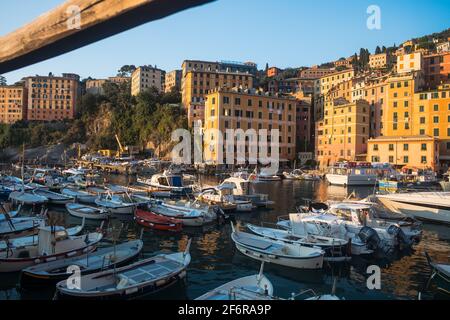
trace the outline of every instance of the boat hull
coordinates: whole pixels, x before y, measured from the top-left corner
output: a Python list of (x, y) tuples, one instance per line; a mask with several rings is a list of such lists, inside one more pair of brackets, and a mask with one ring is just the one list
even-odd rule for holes
[(346, 175), (330, 174), (326, 174), (326, 178), (329, 183), (333, 185), (350, 186), (372, 186), (376, 185), (377, 181), (377, 177), (374, 175)]
[(383, 197), (378, 197), (379, 200), (390, 210), (398, 213), (402, 213), (408, 216), (416, 218), (420, 220), (448, 224), (450, 224), (450, 207), (447, 208), (438, 206), (430, 205), (421, 205), (417, 203), (396, 200)]

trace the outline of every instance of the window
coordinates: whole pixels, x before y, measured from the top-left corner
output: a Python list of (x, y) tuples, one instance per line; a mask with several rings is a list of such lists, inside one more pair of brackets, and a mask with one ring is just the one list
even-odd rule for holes
[(435, 123), (439, 123), (439, 116), (434, 116), (433, 119), (434, 124)]
[(427, 157), (426, 156), (422, 156), (421, 159), (421, 163), (425, 164), (426, 162), (427, 164)]
[(229, 97), (224, 96), (223, 99), (223, 103), (225, 104), (229, 104)]
[(410, 150), (409, 149), (409, 145), (408, 144), (404, 144), (403, 146), (403, 150), (406, 151)]
[(409, 161), (409, 157), (408, 156), (404, 156), (403, 158), (403, 162), (406, 163), (410, 162)]
[(394, 157), (393, 156), (389, 156), (389, 162), (392, 163), (394, 162)]
[(434, 136), (439, 136), (439, 128), (434, 128), (433, 133)]
[(419, 106), (419, 112), (424, 112), (424, 106)]
[(421, 145), (421, 149), (422, 151), (426, 151), (427, 149), (427, 144), (426, 143), (422, 143)]
[(240, 98), (235, 98), (235, 105), (240, 105), (241, 101)]
[(420, 129), (419, 134), (421, 135), (425, 135), (425, 130), (424, 129)]
[(425, 119), (425, 117), (421, 117), (420, 120), (420, 124), (425, 124), (426, 117)]
[(389, 151), (393, 151), (394, 149), (394, 145), (393, 144), (389, 144)]
[(436, 103), (433, 107), (434, 111), (439, 111), (439, 107)]

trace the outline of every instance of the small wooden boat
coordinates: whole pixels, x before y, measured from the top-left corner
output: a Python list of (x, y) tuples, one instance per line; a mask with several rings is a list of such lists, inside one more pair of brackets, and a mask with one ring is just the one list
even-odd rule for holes
[(182, 221), (177, 219), (156, 214), (146, 210), (141, 209), (137, 209), (134, 214), (134, 218), (137, 223), (147, 228), (157, 230), (179, 232), (182, 230)]
[(350, 260), (351, 258), (349, 242), (343, 239), (329, 237), (309, 235), (309, 234), (303, 236), (294, 234), (290, 231), (264, 227), (260, 227), (252, 224), (246, 224), (248, 229), (257, 235), (268, 239), (281, 241), (290, 244), (296, 244), (311, 247), (318, 247), (325, 252), (325, 261), (334, 261), (334, 262)]
[(262, 262), (260, 272), (259, 274), (243, 277), (229, 282), (212, 290), (197, 298), (194, 300), (277, 300), (273, 296), (273, 284), (263, 274), (263, 270), (264, 262)]
[(32, 235), (36, 234), (40, 226), (44, 224), (44, 219), (30, 218), (13, 218), (6, 221), (0, 222), (0, 239), (6, 239), (4, 238), (12, 239), (25, 236)]
[(76, 202), (78, 202), (86, 204), (94, 204), (97, 196), (90, 193), (86, 191), (74, 189), (72, 188), (65, 188), (61, 190), (61, 194), (74, 198)]
[(189, 251), (191, 241), (190, 239), (185, 251), (171, 254), (161, 254), (115, 270), (110, 270), (83, 276), (81, 276), (80, 283), (81, 287), (73, 287), (65, 281), (59, 282), (56, 286), (58, 298), (97, 299), (131, 299), (136, 298), (159, 291), (168, 287), (185, 278), (186, 274), (186, 269), (190, 262), (191, 258)]
[(67, 273), (68, 266), (77, 266), (80, 270), (80, 275), (85, 275), (104, 270), (125, 265), (137, 257), (142, 250), (143, 246), (142, 240), (134, 240), (114, 246), (100, 248), (93, 252), (79, 256), (50, 262), (41, 264), (24, 269), (21, 274), (20, 281), (21, 287), (35, 287), (43, 285), (50, 285), (68, 278), (71, 275)]
[(17, 191), (10, 193), (9, 197), (13, 202), (18, 203), (24, 205), (35, 205), (47, 203), (49, 200), (48, 198), (42, 195), (35, 194), (31, 192)]
[(58, 205), (63, 205), (72, 202), (74, 202), (74, 198), (70, 196), (65, 195), (51, 191), (39, 188), (39, 189), (32, 190), (35, 195), (42, 196), (47, 198), (49, 204)]
[(247, 233), (238, 231), (235, 230), (233, 223), (231, 223), (233, 232), (232, 230), (231, 238), (235, 243), (236, 247), (240, 252), (249, 257), (258, 260), (294, 268), (303, 269), (318, 269), (322, 268), (325, 253), (321, 249), (308, 247), (296, 244), (291, 244), (281, 241), (273, 240)]
[(103, 194), (94, 200), (97, 206), (104, 208), (113, 214), (133, 214), (134, 211), (137, 204), (129, 202), (125, 202), (123, 198), (117, 195), (109, 194)]
[(94, 250), (99, 242), (102, 238), (103, 234), (98, 232), (90, 233), (85, 235), (73, 237), (69, 236), (66, 229), (62, 227), (57, 227), (48, 226), (44, 227), (40, 227), (39, 231), (37, 244), (23, 247), (10, 249), (0, 252), (0, 272), (14, 272), (19, 271), (27, 267), (60, 259), (77, 256), (81, 255)]
[(148, 210), (155, 214), (164, 216), (169, 218), (173, 218), (181, 221), (184, 226), (194, 227), (203, 226), (205, 223), (205, 218), (202, 211), (197, 209), (185, 208), (177, 206), (167, 204), (164, 202), (158, 200), (148, 205)]
[[(23, 247), (34, 245), (36, 245), (38, 241), (38, 236), (36, 235), (30, 235), (32, 236), (28, 236), (11, 239), (0, 241), (0, 251), (3, 251), (7, 249)], [(80, 234), (84, 228), (85, 223), (85, 219), (83, 219), (82, 224), (74, 227), (68, 228), (66, 230), (68, 235), (71, 236), (75, 236)]]
[(92, 220), (104, 220), (108, 218), (109, 217), (109, 213), (110, 212), (105, 209), (93, 207), (76, 203), (68, 203), (67, 205), (66, 203), (66, 208), (70, 215), (80, 218), (84, 218)]

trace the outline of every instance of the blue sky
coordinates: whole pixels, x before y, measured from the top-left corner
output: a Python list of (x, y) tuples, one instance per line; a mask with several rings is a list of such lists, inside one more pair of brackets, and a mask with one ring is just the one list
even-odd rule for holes
[[(115, 75), (119, 67), (125, 64), (152, 64), (169, 71), (180, 67), (184, 59), (255, 61), (261, 69), (267, 63), (283, 68), (313, 65), (351, 55), (364, 46), (373, 52), (377, 45), (391, 45), (415, 37), (443, 30), (450, 27), (450, 0), (423, 1), (419, 0), (321, 0), (219, 0), (210, 4), (185, 11), (144, 25), (69, 53), (4, 75), (10, 84), (28, 75), (69, 72), (77, 73), (84, 77), (100, 78)], [(64, 1), (60, 0), (4, 0), (1, 5), (0, 18), (0, 35), (5, 35)], [(374, 4), (381, 8), (381, 30), (370, 30), (366, 28), (367, 7)]]

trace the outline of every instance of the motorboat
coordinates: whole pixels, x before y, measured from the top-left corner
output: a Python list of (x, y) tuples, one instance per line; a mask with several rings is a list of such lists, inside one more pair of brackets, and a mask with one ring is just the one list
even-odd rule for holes
[(189, 240), (185, 251), (171, 254), (161, 254), (135, 263), (121, 268), (81, 276), (80, 281), (81, 287), (73, 287), (64, 280), (56, 284), (57, 294), (58, 299), (70, 298), (83, 299), (131, 299), (158, 292), (172, 285), (185, 278), (187, 274), (186, 269), (190, 262), (191, 258), (189, 251), (191, 240)]
[(91, 220), (104, 220), (108, 218), (109, 216), (109, 211), (105, 209), (84, 205), (76, 203), (68, 203), (67, 205), (66, 203), (66, 208), (70, 215), (75, 216), (73, 217), (83, 218)]
[(114, 194), (109, 193), (105, 194), (102, 194), (94, 200), (96, 205), (103, 208), (107, 210), (112, 214), (133, 214), (136, 207), (136, 203), (127, 201), (121, 196)]
[(86, 204), (94, 204), (97, 196), (84, 190), (81, 190), (73, 188), (65, 188), (61, 190), (61, 194), (72, 198), (77, 202), (83, 203)]
[(438, 223), (450, 224), (450, 192), (410, 192), (408, 193), (403, 193), (381, 194), (376, 195), (380, 202), (390, 210), (394, 212), (401, 213), (411, 217), (426, 221)]
[(183, 224), (181, 220), (174, 218), (156, 214), (150, 211), (141, 209), (138, 208), (135, 212), (134, 217), (135, 221), (139, 224), (147, 228), (164, 231), (181, 232)]
[(245, 255), (253, 259), (266, 262), (299, 269), (321, 269), (322, 267), (325, 253), (319, 248), (309, 247), (297, 244), (292, 244), (281, 241), (274, 240), (236, 230), (232, 222), (232, 232), (231, 237), (238, 250)]
[[(27, 236), (11, 239), (5, 240), (0, 241), (0, 251), (3, 251), (12, 248), (17, 248), (29, 246), (37, 244), (39, 238), (37, 234), (33, 235)], [(69, 236), (76, 236), (80, 234), (84, 228), (85, 224), (84, 218), (81, 225), (73, 226), (75, 227), (66, 228), (67, 234)]]
[(59, 191), (66, 186), (65, 180), (58, 170), (54, 169), (36, 168), (34, 171), (30, 181), (47, 187), (51, 191)]
[(450, 264), (439, 263), (433, 262), (431, 258), (428, 254), (429, 253), (425, 252), (426, 257), (429, 265), (432, 270), (432, 273), (428, 282), (429, 282), (434, 279), (436, 282), (438, 286), (438, 288), (448, 294), (450, 293)]
[(344, 162), (340, 163), (337, 163), (333, 166), (329, 168), (326, 177), (327, 181), (332, 185), (351, 186), (375, 186), (378, 179), (378, 175), (376, 169), (372, 167), (371, 163), (367, 163), (363, 162), (359, 163), (353, 162)]
[(0, 253), (0, 272), (14, 272), (19, 271), (27, 267), (60, 259), (81, 255), (94, 250), (104, 235), (98, 232), (95, 232), (80, 236), (68, 236), (66, 228), (55, 226), (39, 227), (38, 239), (37, 244), (16, 248), (6, 250)]
[(250, 182), (242, 178), (235, 177), (231, 177), (224, 180), (220, 185), (228, 185), (232, 189), (232, 193), (235, 199), (238, 200), (251, 201), (254, 207), (268, 207), (274, 204), (274, 202), (270, 200), (268, 194), (260, 194), (252, 193), (251, 190)]
[(297, 235), (291, 231), (284, 230), (280, 229), (263, 227), (250, 224), (246, 224), (247, 228), (256, 235), (272, 240), (280, 241), (291, 244), (297, 244), (303, 246), (314, 247), (318, 247), (325, 252), (325, 260), (334, 262), (343, 261), (348, 261), (351, 257), (350, 250), (348, 241), (343, 239), (311, 235)]
[(239, 278), (224, 284), (210, 291), (195, 299), (196, 300), (251, 300), (255, 301), (262, 300), (278, 300), (273, 297), (273, 286), (269, 279), (263, 274), (263, 270), (264, 262), (262, 262), (259, 274)]
[(32, 191), (34, 195), (35, 195), (47, 198), (49, 204), (58, 205), (64, 205), (71, 202), (74, 202), (74, 197), (54, 192), (49, 190), (41, 189), (39, 188)]
[(46, 285), (52, 285), (67, 278), (71, 275), (66, 272), (70, 268), (78, 267), (81, 276), (125, 265), (136, 258), (142, 250), (143, 246), (142, 240), (133, 240), (112, 246), (100, 248), (92, 252), (89, 252), (83, 255), (44, 263), (26, 268), (21, 272), (20, 281), (21, 288), (40, 288)]
[(174, 194), (182, 195), (191, 194), (192, 192), (192, 186), (185, 186), (183, 182), (183, 175), (179, 173), (175, 173), (170, 170), (166, 170), (162, 173), (153, 175), (150, 179), (146, 178), (138, 177), (137, 180), (139, 183), (150, 186), (152, 191), (169, 191)]
[(249, 200), (237, 200), (233, 193), (234, 187), (235, 186), (227, 183), (224, 183), (214, 187), (203, 189), (196, 199), (202, 202), (206, 203), (210, 205), (217, 205), (224, 211), (250, 212), (254, 209), (252, 202)]

